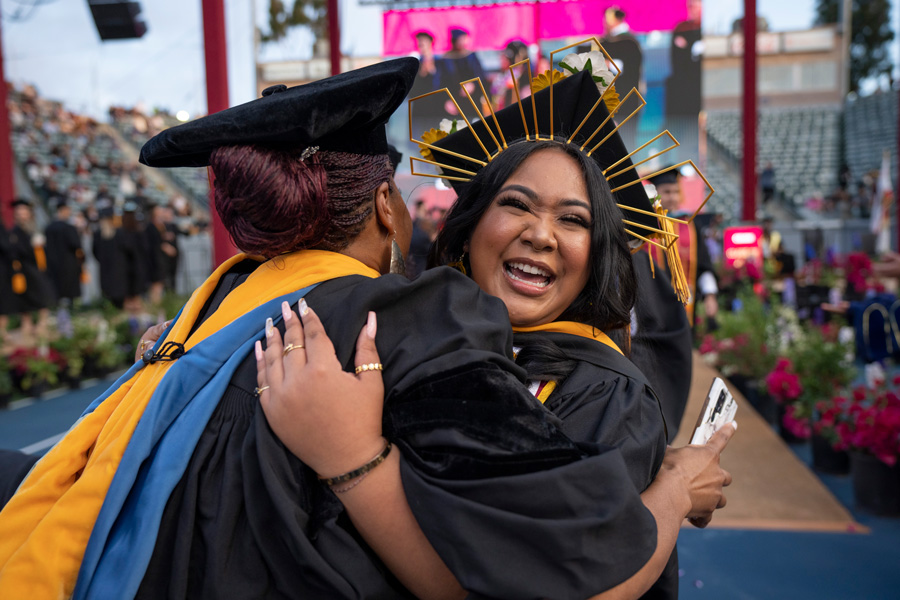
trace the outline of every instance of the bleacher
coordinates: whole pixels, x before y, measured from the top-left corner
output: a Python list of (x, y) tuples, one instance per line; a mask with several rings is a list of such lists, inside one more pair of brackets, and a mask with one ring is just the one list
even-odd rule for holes
[(126, 153), (105, 125), (65, 110), (61, 103), (40, 98), (34, 91), (27, 89), (22, 91), (10, 90), (9, 98), (12, 131), (11, 140), (15, 157), (38, 196), (46, 198), (53, 184), (53, 194), (64, 195), (77, 204), (83, 204), (92, 201), (102, 186), (107, 188), (111, 197), (140, 195), (151, 202), (167, 202), (172, 192), (161, 187), (148, 184), (135, 164), (126, 157)]
[(845, 105), (845, 151), (846, 161), (850, 169), (854, 185), (867, 173), (881, 169), (882, 152), (886, 149), (891, 151), (891, 168), (893, 181), (897, 182), (897, 113), (898, 91), (892, 90), (850, 100)]
[[(180, 124), (174, 116), (164, 112), (156, 112), (153, 116), (148, 117), (133, 110), (112, 109), (110, 113), (113, 126), (135, 147), (139, 148), (154, 135), (162, 130)], [(198, 206), (204, 206), (208, 203), (209, 185), (207, 170), (202, 168), (173, 168), (162, 171), (190, 196), (191, 200)]]
[[(808, 197), (828, 195), (837, 188), (842, 155), (841, 130), (841, 113), (839, 109), (815, 107), (799, 107), (786, 109), (762, 109), (759, 113), (758, 142), (758, 170), (762, 170), (769, 161), (775, 169), (777, 194), (789, 204), (797, 207), (802, 206)], [(741, 114), (735, 111), (709, 112), (707, 123), (708, 141), (735, 165), (739, 165), (743, 155), (742, 141)]]

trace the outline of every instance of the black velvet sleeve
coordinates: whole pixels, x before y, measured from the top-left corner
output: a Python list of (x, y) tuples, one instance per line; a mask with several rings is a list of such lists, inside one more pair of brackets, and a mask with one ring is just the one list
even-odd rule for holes
[(351, 352), (368, 309), (378, 314), (378, 348), (385, 367), (386, 401), (383, 431), (403, 451), (402, 478), (411, 508), (428, 539), (465, 588), (476, 596), (502, 598), (584, 598), (620, 583), (636, 572), (651, 557), (656, 541), (655, 519), (643, 506), (619, 450), (594, 444), (576, 444), (563, 434), (559, 420), (540, 405), (522, 384), (523, 373), (511, 361), (512, 337), (504, 304), (480, 291), (474, 283), (449, 268), (430, 270), (414, 282), (388, 277), (356, 283), (351, 296), (344, 293), (339, 318), (335, 299), (342, 282), (325, 283), (306, 298), (319, 313), (346, 366), (352, 364)]

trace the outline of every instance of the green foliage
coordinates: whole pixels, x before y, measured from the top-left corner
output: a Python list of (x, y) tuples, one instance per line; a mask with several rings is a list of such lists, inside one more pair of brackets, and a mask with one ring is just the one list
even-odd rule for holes
[[(890, 77), (893, 65), (890, 54), (890, 43), (894, 38), (890, 8), (890, 2), (886, 0), (852, 0), (852, 20), (850, 44), (850, 91), (858, 92), (860, 80), (871, 77), (876, 78), (883, 75)], [(843, 0), (816, 0), (816, 24), (840, 23), (840, 12)]]
[(855, 370), (849, 357), (852, 357), (852, 348), (826, 336), (821, 328), (812, 325), (804, 327), (802, 338), (795, 341), (788, 350), (787, 355), (792, 362), (802, 387), (802, 392), (796, 403), (798, 417), (810, 417), (817, 402), (830, 398), (839, 390), (848, 385), (855, 377)]
[(328, 39), (327, 8), (327, 0), (294, 0), (289, 9), (283, 0), (270, 0), (268, 22), (270, 32), (266, 34), (261, 34), (260, 39), (264, 42), (277, 41), (283, 38), (291, 27), (302, 25), (309, 26), (317, 40)]
[(5, 355), (0, 355), (0, 397), (10, 395), (14, 392), (14, 387), (11, 372), (11, 367), (8, 360)]

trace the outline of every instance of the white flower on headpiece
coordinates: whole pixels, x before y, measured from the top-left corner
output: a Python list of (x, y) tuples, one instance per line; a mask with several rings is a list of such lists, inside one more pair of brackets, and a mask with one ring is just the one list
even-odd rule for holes
[(590, 69), (594, 81), (596, 82), (598, 89), (602, 95), (611, 84), (616, 74), (606, 69), (606, 58), (602, 52), (598, 51), (592, 51), (581, 53), (571, 53), (562, 59), (560, 66), (573, 74)]
[(444, 118), (440, 121), (439, 128), (440, 130), (448, 134), (454, 133), (459, 130), (466, 128), (466, 122), (463, 120), (453, 120)]

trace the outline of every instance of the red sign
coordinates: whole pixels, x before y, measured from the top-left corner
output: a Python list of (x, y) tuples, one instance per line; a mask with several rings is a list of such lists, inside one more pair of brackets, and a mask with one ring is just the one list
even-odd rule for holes
[(724, 253), (726, 266), (735, 269), (740, 269), (749, 261), (761, 269), (763, 264), (763, 252), (760, 244), (763, 234), (763, 229), (758, 226), (727, 227), (724, 232)]

